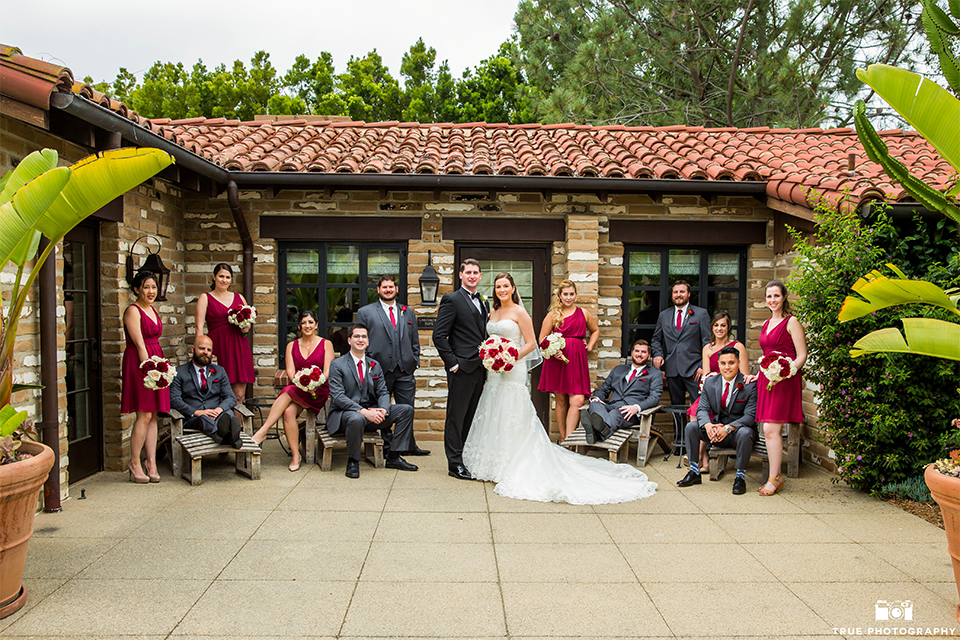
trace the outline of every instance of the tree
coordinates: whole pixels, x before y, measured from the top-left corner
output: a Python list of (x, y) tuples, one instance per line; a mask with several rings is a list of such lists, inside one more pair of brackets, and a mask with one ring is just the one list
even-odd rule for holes
[(528, 97), (536, 94), (528, 88), (524, 91), (524, 78), (514, 63), (512, 58), (516, 55), (516, 48), (509, 43), (503, 43), (497, 54), (481, 62), (474, 71), (465, 71), (462, 79), (457, 85), (458, 110), (456, 121), (461, 122), (485, 121), (495, 123), (523, 123), (535, 121), (534, 115), (529, 105)]
[(883, 2), (790, 0), (681, 0), (669, 3), (645, 0), (522, 0), (515, 18), (518, 31), (518, 67), (540, 94), (529, 94), (540, 120), (644, 125), (769, 126), (809, 127), (824, 124), (844, 125), (850, 121), (849, 106), (861, 90), (853, 71), (868, 62), (911, 63), (916, 50), (911, 26), (913, 1), (889, 0)]
[(353, 120), (376, 121), (398, 120), (401, 114), (401, 91), (397, 80), (392, 77), (375, 48), (363, 58), (350, 58), (347, 65), (347, 71), (339, 76), (340, 85), (345, 96), (348, 113)]

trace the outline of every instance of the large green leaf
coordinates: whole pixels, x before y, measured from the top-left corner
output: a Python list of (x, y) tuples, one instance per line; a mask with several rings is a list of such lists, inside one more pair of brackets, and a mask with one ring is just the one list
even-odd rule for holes
[(71, 169), (64, 167), (59, 167), (49, 170), (21, 187), (16, 192), (12, 200), (0, 205), (0, 268), (11, 260), (21, 260), (16, 264), (24, 264), (24, 241), (33, 242), (33, 230), (37, 222), (59, 196), (62, 190), (71, 178)]
[(16, 411), (11, 405), (7, 404), (0, 407), (0, 438), (9, 436), (22, 424), (27, 417), (27, 411)]
[(862, 277), (853, 285), (852, 290), (862, 298), (855, 296), (847, 296), (840, 311), (839, 320), (844, 322), (858, 318), (888, 307), (918, 303), (936, 306), (960, 315), (957, 302), (960, 295), (945, 291), (933, 283), (921, 280), (891, 279), (875, 270)]
[(174, 162), (173, 157), (159, 149), (146, 148), (142, 149), (120, 149), (107, 151), (87, 158), (71, 166), (74, 175), (38, 222), (36, 227), (51, 241), (56, 242), (79, 222), (117, 197), (133, 188)]
[(887, 328), (872, 332), (856, 342), (850, 352), (853, 357), (874, 353), (905, 353), (943, 358), (960, 361), (960, 325), (940, 320), (925, 318), (904, 318), (903, 323), (905, 336), (895, 328)]
[(57, 152), (52, 149), (44, 149), (30, 153), (12, 171), (7, 174), (7, 180), (0, 192), (0, 204), (11, 201), (19, 189), (45, 172), (57, 166), (58, 158)]
[(870, 86), (921, 134), (955, 170), (960, 171), (960, 101), (934, 82), (907, 70), (880, 64), (857, 70), (857, 77)]

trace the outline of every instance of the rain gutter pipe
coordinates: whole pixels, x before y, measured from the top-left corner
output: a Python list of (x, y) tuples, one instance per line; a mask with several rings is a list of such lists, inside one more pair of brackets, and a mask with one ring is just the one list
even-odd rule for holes
[[(54, 463), (44, 484), (44, 511), (48, 513), (62, 512), (60, 489), (59, 391), (58, 386), (59, 380), (58, 375), (56, 251), (41, 266), (39, 276), (39, 305), (41, 380), (41, 420), (39, 428), (42, 443), (51, 448), (54, 454)], [(42, 236), (38, 251), (42, 252), (49, 244), (49, 240)]]

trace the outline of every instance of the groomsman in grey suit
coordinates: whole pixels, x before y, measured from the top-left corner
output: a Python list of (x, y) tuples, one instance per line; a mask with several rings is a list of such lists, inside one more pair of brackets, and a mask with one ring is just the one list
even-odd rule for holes
[(618, 429), (639, 424), (639, 413), (658, 404), (662, 393), (662, 372), (649, 364), (650, 351), (648, 343), (644, 340), (638, 340), (632, 345), (630, 362), (614, 368), (601, 386), (591, 395), (589, 405), (581, 409), (580, 421), (585, 430), (586, 441), (592, 444), (597, 441), (602, 441), (609, 437)]
[[(415, 372), (419, 365), (420, 345), (416, 315), (414, 311), (397, 301), (398, 289), (395, 277), (391, 275), (384, 275), (379, 278), (378, 289), (379, 300), (360, 308), (354, 321), (366, 325), (369, 331), (369, 346), (366, 353), (383, 367), (388, 393), (393, 395), (395, 402), (413, 407), (415, 402), (416, 385)], [(397, 452), (403, 455), (428, 455), (430, 451), (418, 447), (412, 436), (410, 450)]]
[(382, 367), (365, 353), (368, 341), (368, 331), (366, 325), (355, 323), (348, 328), (348, 340), (350, 351), (332, 362), (329, 374), (329, 383), (331, 407), (327, 421), (327, 430), (332, 434), (343, 432), (347, 442), (348, 458), (345, 476), (358, 479), (363, 432), (379, 430), (389, 450), (385, 466), (388, 468), (415, 472), (419, 467), (406, 462), (397, 451), (409, 449), (412, 438), (413, 407), (403, 404), (390, 404)]
[(710, 340), (710, 322), (706, 310), (690, 304), (690, 284), (679, 279), (672, 287), (672, 299), (674, 306), (660, 313), (652, 340), (653, 365), (665, 373), (671, 404), (676, 405), (686, 405), (685, 394), (689, 393), (691, 402), (699, 395), (698, 382), (702, 374), (702, 349)]
[(240, 421), (231, 413), (236, 404), (236, 399), (226, 372), (221, 366), (212, 364), (213, 344), (209, 336), (199, 335), (194, 342), (191, 361), (179, 367), (170, 387), (171, 407), (184, 416), (183, 428), (198, 430), (224, 444), (228, 444), (237, 449), (242, 447)]
[[(709, 376), (704, 383), (697, 413), (697, 420), (688, 423), (685, 429), (685, 436), (688, 452), (698, 452), (701, 440), (722, 448), (736, 448), (736, 474), (733, 485), (732, 494), (739, 495), (745, 493), (745, 470), (757, 437), (756, 420), (757, 392), (756, 383), (745, 384), (743, 374), (739, 372), (739, 353), (735, 347), (727, 346), (719, 351), (719, 376)], [(684, 478), (677, 483), (680, 488), (702, 483), (698, 460), (698, 455), (690, 455), (690, 469)]]

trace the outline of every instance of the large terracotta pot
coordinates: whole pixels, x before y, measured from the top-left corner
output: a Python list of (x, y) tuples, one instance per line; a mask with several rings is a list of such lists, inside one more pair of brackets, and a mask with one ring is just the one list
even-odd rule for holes
[(22, 584), (22, 576), (35, 515), (39, 491), (54, 463), (54, 452), (42, 443), (24, 442), (21, 446), (22, 451), (32, 454), (31, 458), (11, 464), (0, 465), (0, 619), (20, 610), (26, 600), (26, 590)]
[[(949, 553), (952, 559), (953, 569), (958, 591), (960, 597), (960, 478), (946, 475), (937, 471), (934, 465), (930, 464), (926, 467), (924, 478), (934, 500), (940, 505), (946, 532)], [(957, 614), (957, 619), (960, 623), (960, 605), (958, 605)]]

